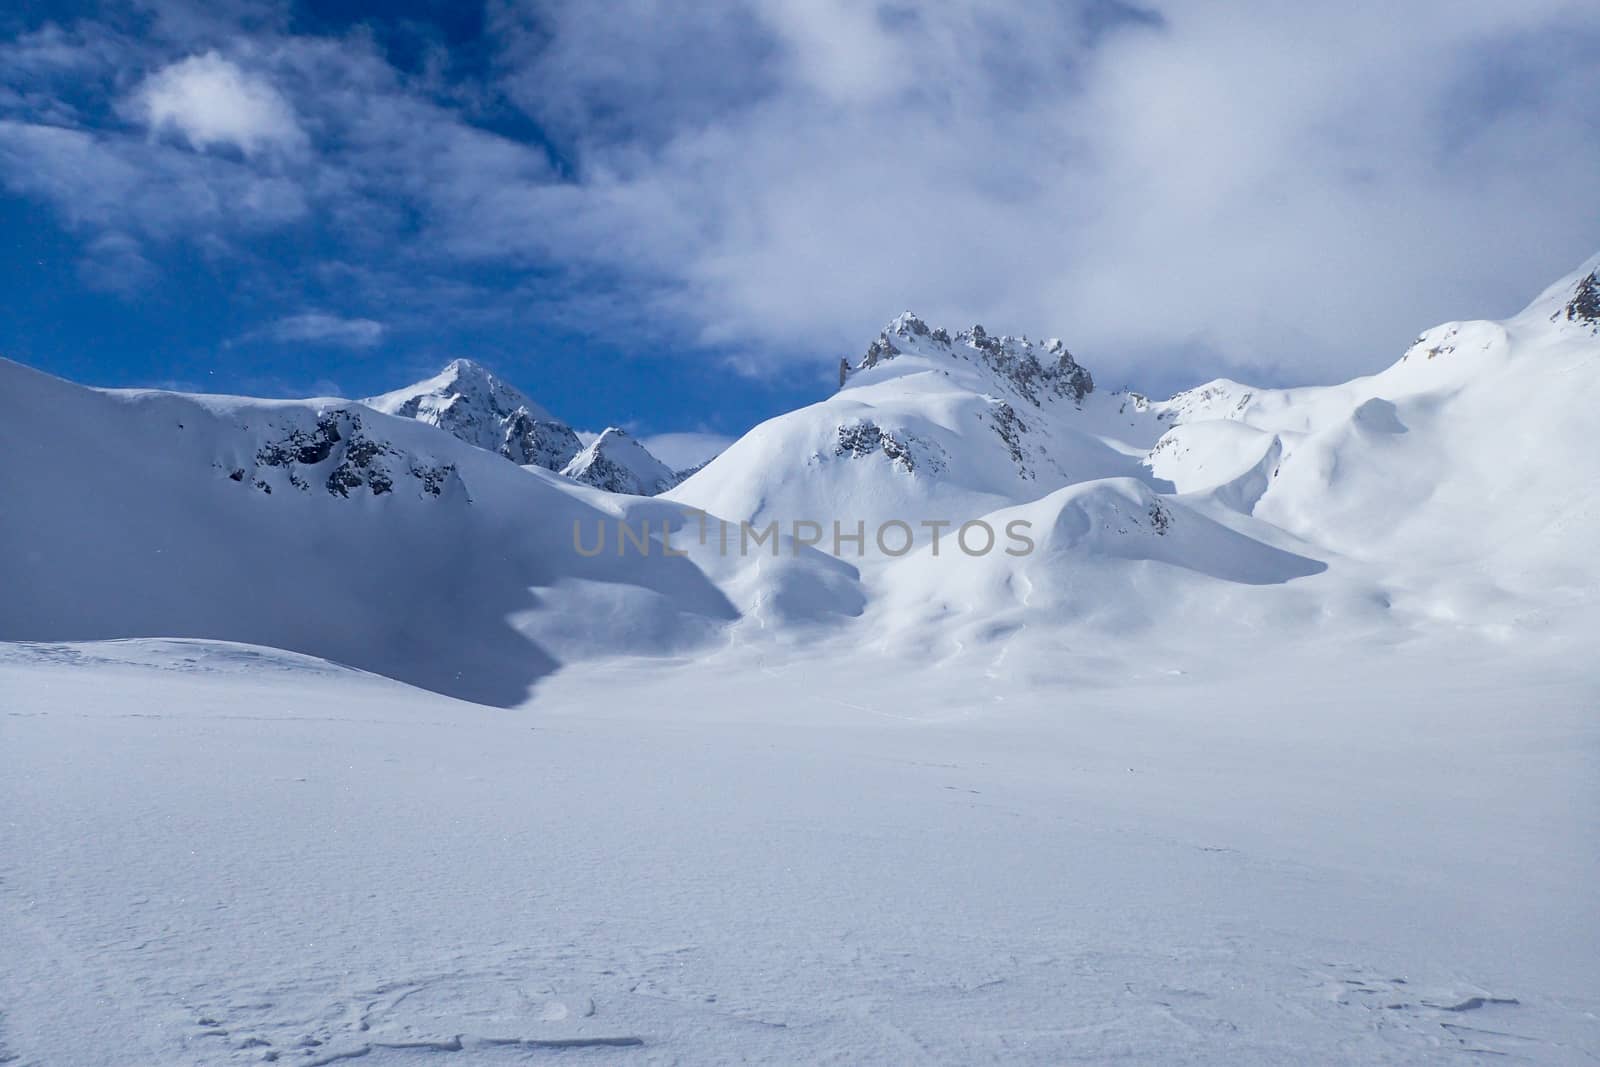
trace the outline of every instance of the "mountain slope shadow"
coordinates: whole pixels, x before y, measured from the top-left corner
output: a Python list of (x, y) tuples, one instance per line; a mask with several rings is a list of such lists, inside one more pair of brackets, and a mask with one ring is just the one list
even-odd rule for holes
[[(436, 429), (339, 402), (275, 402), (89, 390), (0, 360), (0, 547), (5, 593), (0, 603), (0, 640), (71, 640), (137, 637), (202, 637), (264, 645), (310, 654), (473, 702), (509, 707), (526, 699), (535, 683), (561, 665), (539, 636), (563, 624), (560, 617), (541, 619), (541, 589), (571, 578), (630, 591), (629, 609), (659, 615), (653, 634), (698, 629), (738, 614), (712, 582), (686, 559), (585, 559), (571, 547), (572, 523), (598, 521), (601, 513), (502, 459), (456, 441)], [(657, 652), (636, 642), (609, 651)], [(567, 596), (562, 611), (583, 610)]]

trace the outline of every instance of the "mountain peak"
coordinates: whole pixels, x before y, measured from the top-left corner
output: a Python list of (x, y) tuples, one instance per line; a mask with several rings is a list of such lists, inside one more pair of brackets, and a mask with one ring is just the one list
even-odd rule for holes
[(903, 337), (928, 337), (932, 332), (925, 321), (908, 309), (892, 320), (884, 332)]
[(583, 448), (573, 429), (474, 360), (457, 357), (433, 377), (365, 401), (367, 406), (386, 413), (411, 418), (439, 427), (470, 444), (501, 455), (519, 464), (560, 470)]
[(656, 495), (673, 487), (678, 481), (674, 471), (659, 460), (622, 428), (608, 427), (561, 470), (562, 474), (575, 480), (611, 492), (645, 496)]
[(1037, 406), (1042, 395), (1068, 396), (1078, 403), (1095, 388), (1091, 373), (1076, 362), (1062, 341), (1055, 337), (1038, 346), (1026, 336), (992, 335), (980, 324), (952, 335), (942, 328), (933, 328), (909, 309), (892, 320), (869, 346), (861, 360), (852, 367), (847, 362), (841, 369), (841, 387), (852, 372), (865, 370), (906, 354), (942, 359), (955, 358), (978, 361), (1007, 382), (1022, 397)]
[(471, 359), (463, 357), (459, 357), (452, 360), (445, 366), (437, 377), (457, 380), (465, 378), (478, 380), (500, 384), (498, 379), (484, 366)]
[(521, 407), (542, 420), (552, 420), (550, 414), (515, 387), (505, 382), (483, 365), (471, 359), (462, 357), (451, 360), (437, 375), (409, 388), (414, 391), (428, 391), (441, 396), (453, 391), (458, 396), (486, 405), (498, 416), (503, 417)]

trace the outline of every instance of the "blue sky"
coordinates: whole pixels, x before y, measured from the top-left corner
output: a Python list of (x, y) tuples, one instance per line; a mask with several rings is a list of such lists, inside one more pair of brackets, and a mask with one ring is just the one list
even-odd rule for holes
[(1600, 7), (1567, 1), (1354, 3), (1316, 12), (1305, 5), (941, 0), (915, 5), (827, 0), (414, 3), (139, 2), (24, 5), (0, 15), (0, 353), (83, 382), (283, 395), (375, 393), (426, 375), (459, 354), (482, 360), (578, 426), (730, 432), (826, 393), (840, 355), (857, 355), (885, 321), (908, 306), (936, 323), (1064, 338), (1102, 383), (1168, 391), (1220, 374), (1268, 382), (1331, 381), (1383, 367), (1424, 327), (1453, 318), (1504, 315), (1600, 248)]

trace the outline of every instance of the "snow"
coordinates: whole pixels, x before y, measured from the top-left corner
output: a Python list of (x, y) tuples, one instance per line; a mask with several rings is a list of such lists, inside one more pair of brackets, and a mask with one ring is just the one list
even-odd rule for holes
[(1600, 1050), (1593, 788), (1598, 766), (1593, 671), (1569, 658), (1490, 656), (1472, 641), (1402, 654), (1369, 649), (1358, 672), (1320, 655), (1238, 653), (1185, 675), (1160, 658), (1108, 664), (1067, 654), (1033, 665), (1053, 684), (926, 663), (902, 672), (883, 660), (722, 653), (690, 669), (632, 661), (556, 676), (532, 709), (499, 712), (261, 649), (193, 641), (9, 646), (0, 665), (0, 804), (7, 838), (0, 868), (0, 1049), (26, 1063), (330, 1063), (528, 1062), (556, 1048), (636, 1062), (976, 1062), (1417, 1063), (1498, 1052), (1513, 1062), (1584, 1063)]
[[(1591, 404), (1600, 384), (1600, 325), (1589, 316), (1594, 260), (1504, 322), (1453, 322), (1428, 331), (1390, 368), (1339, 386), (1278, 390), (1219, 380), (1163, 401), (1099, 390), (1061, 346), (895, 319), (828, 399), (761, 424), (663, 496), (674, 472), (625, 432), (606, 430), (559, 472), (505, 453), (498, 394), (470, 372), (362, 404), (90, 390), (0, 360), (0, 1036), (0, 1059), (32, 1064), (529, 1062), (551, 1056), (645, 1062), (980, 1062), (1417, 1063), (1491, 1054), (1514, 1063), (1588, 1063), (1600, 1056), (1600, 827), (1596, 821), (1600, 504)], [(868, 528), (862, 551), (804, 547), (795, 520)], [(918, 530), (910, 552), (883, 550), (869, 531), (892, 520)], [(982, 521), (998, 535), (995, 550), (963, 552), (957, 528)], [(778, 524), (778, 540), (741, 555), (739, 523)], [(644, 531), (651, 555), (622, 551), (617, 523)], [(922, 523), (949, 522), (936, 555)]]

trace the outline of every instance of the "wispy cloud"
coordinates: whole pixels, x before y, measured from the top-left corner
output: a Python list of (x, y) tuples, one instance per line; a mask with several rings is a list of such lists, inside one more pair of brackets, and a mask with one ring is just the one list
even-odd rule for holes
[(105, 231), (89, 241), (79, 262), (79, 274), (90, 288), (129, 297), (155, 284), (159, 277), (159, 270), (143, 253), (140, 243), (133, 237), (117, 231)]
[(284, 317), (239, 337), (239, 343), (264, 339), (282, 343), (327, 345), (358, 349), (375, 347), (383, 341), (387, 329), (382, 323), (366, 318), (348, 318), (324, 312), (310, 311)]
[(307, 189), (293, 178), (254, 169), (238, 161), (205, 156), (135, 138), (108, 136), (86, 129), (0, 119), (0, 182), (10, 191), (50, 202), (69, 225), (92, 230), (136, 231), (151, 236), (165, 238), (272, 229), (301, 219), (311, 210)]

